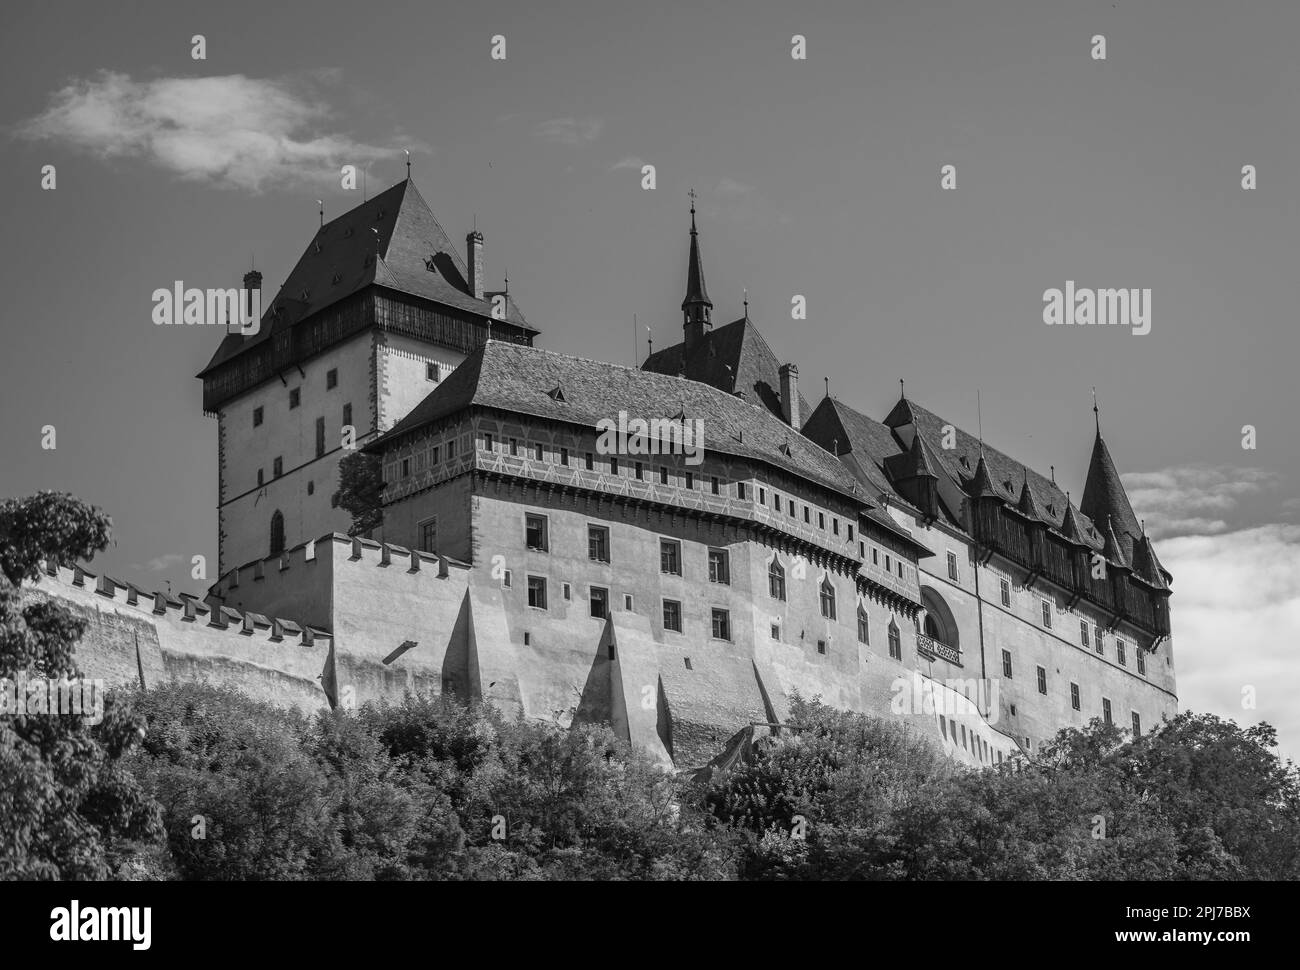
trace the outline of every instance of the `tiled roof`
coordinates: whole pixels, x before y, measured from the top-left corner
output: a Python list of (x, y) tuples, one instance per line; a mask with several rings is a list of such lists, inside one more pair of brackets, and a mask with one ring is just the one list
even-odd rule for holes
[[(702, 383), (501, 341), (491, 341), (464, 361), (448, 377), (389, 432), (366, 448), (375, 452), (431, 422), (476, 405), (594, 428), (601, 419), (617, 419), (621, 410), (630, 417), (702, 419), (707, 451), (760, 460), (866, 503), (866, 497), (853, 475), (833, 456), (760, 407)], [(562, 388), (562, 401), (550, 394), (557, 386)]]
[[(469, 291), (466, 268), (460, 254), (411, 180), (402, 181), (320, 227), (273, 301), (264, 299), (260, 331), (252, 337), (227, 334), (203, 373), (248, 349), (263, 343), (307, 317), (367, 287), (375, 284), (490, 318), (492, 310), (491, 294), (484, 300), (476, 300)], [(512, 301), (508, 301), (506, 321), (536, 333)]]
[[(761, 404), (778, 417), (782, 414), (780, 391), (780, 362), (761, 334), (746, 317), (705, 333), (687, 356), (682, 342), (651, 354), (642, 365), (642, 370), (669, 375), (682, 375), (691, 380), (707, 384), (729, 393), (743, 391), (750, 402)], [(800, 392), (800, 414), (806, 417), (810, 413), (807, 401)]]
[(1084, 491), (1079, 510), (1096, 522), (1104, 521), (1109, 517), (1113, 522), (1119, 546), (1127, 561), (1132, 561), (1133, 546), (1142, 532), (1121, 481), (1120, 476), (1098, 428), (1094, 443)]

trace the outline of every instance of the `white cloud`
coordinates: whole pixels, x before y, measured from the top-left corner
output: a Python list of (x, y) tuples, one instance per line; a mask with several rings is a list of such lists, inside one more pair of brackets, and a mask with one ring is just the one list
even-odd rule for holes
[(1122, 478), (1134, 508), (1145, 517), (1148, 531), (1155, 538), (1184, 535), (1201, 535), (1222, 533), (1229, 529), (1231, 513), (1237, 511), (1242, 500), (1260, 493), (1276, 485), (1279, 479), (1275, 473), (1263, 468), (1228, 466), (1193, 465), (1169, 468), (1155, 472), (1124, 474)]
[(611, 166), (611, 170), (632, 169), (640, 170), (644, 166), (644, 162), (640, 157), (632, 156), (626, 156)]
[[(1264, 719), (1277, 728), (1282, 753), (1300, 759), (1300, 668), (1294, 651), (1300, 642), (1300, 525), (1272, 524), (1213, 536), (1188, 536), (1164, 540), (1159, 549), (1163, 563), (1175, 576), (1172, 601), (1173, 639), (1180, 708), (1209, 712), (1249, 725)], [(1242, 689), (1248, 686), (1255, 688), (1257, 710), (1242, 709)]]
[(592, 118), (580, 119), (568, 117), (547, 120), (538, 125), (535, 132), (538, 137), (555, 143), (573, 146), (589, 144), (598, 138), (603, 125), (602, 120)]
[(163, 571), (173, 566), (179, 565), (185, 561), (185, 557), (179, 554), (173, 553), (155, 557), (148, 562), (144, 568), (150, 571), (157, 572)]
[(207, 77), (175, 77), (138, 81), (123, 73), (105, 71), (90, 79), (77, 79), (53, 95), (47, 110), (17, 127), (20, 137), (61, 141), (103, 158), (141, 158), (186, 180), (257, 191), (267, 185), (319, 182), (336, 177), (342, 164), (362, 166), (378, 158), (392, 156), (398, 150), (363, 144), (345, 135), (322, 130), (332, 111), (312, 90), (331, 76), (318, 72), (302, 84), (235, 75)]

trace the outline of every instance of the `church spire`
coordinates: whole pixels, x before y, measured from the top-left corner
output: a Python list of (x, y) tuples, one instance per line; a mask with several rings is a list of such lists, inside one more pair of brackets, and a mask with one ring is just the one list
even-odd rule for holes
[(713, 305), (708, 296), (705, 284), (695, 219), (695, 193), (692, 189), (689, 194), (691, 199), (691, 222), (686, 295), (682, 303), (685, 333), (685, 348), (688, 352), (704, 335), (707, 328), (711, 327), (711, 313)]

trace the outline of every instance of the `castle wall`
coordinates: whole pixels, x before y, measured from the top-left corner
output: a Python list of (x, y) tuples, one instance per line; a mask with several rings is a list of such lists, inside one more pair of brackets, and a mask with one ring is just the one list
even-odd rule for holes
[[(403, 335), (385, 331), (378, 331), (375, 338), (378, 396), (378, 424), (380, 431), (387, 431), (405, 416), (443, 381), (466, 358), (464, 353)], [(428, 379), (428, 363), (438, 365), (438, 379)]]

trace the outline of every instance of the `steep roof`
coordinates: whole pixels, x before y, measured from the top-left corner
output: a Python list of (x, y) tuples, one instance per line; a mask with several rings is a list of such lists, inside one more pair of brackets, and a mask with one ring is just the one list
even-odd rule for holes
[(698, 233), (695, 223), (695, 209), (692, 203), (691, 214), (690, 247), (688, 259), (688, 276), (686, 293), (681, 307), (685, 308), (692, 304), (707, 304), (710, 308), (713, 305), (708, 296), (706, 289), (698, 240)]
[[(202, 374), (294, 326), (301, 320), (374, 284), (486, 317), (492, 314), (491, 294), (484, 300), (475, 299), (470, 292), (466, 267), (458, 251), (411, 180), (398, 183), (329, 222), (318, 230), (273, 300), (264, 301), (260, 332), (250, 337), (227, 334)], [(513, 302), (508, 300), (506, 321), (536, 334)]]
[(885, 462), (905, 454), (889, 429), (833, 397), (825, 397), (804, 422), (803, 432), (824, 447), (831, 447), (834, 453), (859, 473), (873, 492), (872, 497), (887, 496), (892, 500), (904, 499), (893, 487), (885, 471)]
[(1079, 510), (1095, 522), (1110, 519), (1113, 523), (1119, 545), (1127, 561), (1132, 561), (1133, 546), (1142, 533), (1113, 460), (1098, 428), (1095, 438), (1083, 495)]
[[(867, 504), (866, 496), (854, 477), (834, 457), (762, 408), (703, 383), (501, 341), (491, 341), (474, 353), (392, 429), (365, 450), (378, 451), (427, 424), (475, 405), (595, 428), (600, 419), (617, 418), (620, 411), (644, 418), (682, 416), (703, 421), (706, 451), (760, 460)], [(551, 394), (557, 386), (563, 391), (558, 397)]]

